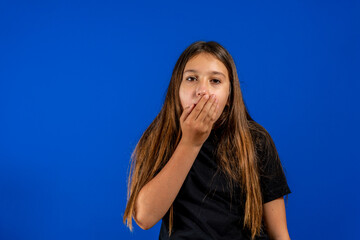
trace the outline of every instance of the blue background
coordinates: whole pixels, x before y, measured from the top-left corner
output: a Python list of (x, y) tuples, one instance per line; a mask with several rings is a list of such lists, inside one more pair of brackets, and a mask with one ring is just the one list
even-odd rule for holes
[(122, 222), (126, 201), (126, 186), (130, 155), (143, 132), (160, 111), (176, 60), (187, 46), (199, 40), (220, 42), (232, 55), (236, 64), (246, 104), (253, 118), (268, 130), (276, 144), (292, 192), (286, 206), (288, 227), (291, 239), (356, 239), (360, 226), (359, 213), (359, 127), (360, 5), (359, 1), (181, 1), (177, 2), (135, 1), (0, 1), (0, 239), (157, 239), (161, 221), (150, 230), (144, 231), (135, 224), (133, 233)]

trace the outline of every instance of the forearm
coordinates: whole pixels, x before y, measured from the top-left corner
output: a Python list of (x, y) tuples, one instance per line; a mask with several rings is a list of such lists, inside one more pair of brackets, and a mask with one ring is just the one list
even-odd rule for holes
[(138, 223), (144, 229), (148, 229), (155, 225), (166, 213), (170, 207), (177, 195), (199, 152), (201, 147), (192, 146), (180, 141), (172, 156), (160, 172), (149, 182), (141, 189), (135, 204), (135, 218)]

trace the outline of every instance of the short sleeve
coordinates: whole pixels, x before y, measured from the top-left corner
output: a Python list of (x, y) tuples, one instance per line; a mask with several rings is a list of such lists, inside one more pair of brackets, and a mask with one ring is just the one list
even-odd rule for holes
[(258, 165), (260, 176), (260, 183), (262, 194), (263, 199), (263, 203), (269, 202), (285, 195), (292, 193), (287, 183), (286, 177), (278, 154), (274, 143), (270, 135), (266, 131), (266, 135), (258, 135), (257, 141), (258, 159)]

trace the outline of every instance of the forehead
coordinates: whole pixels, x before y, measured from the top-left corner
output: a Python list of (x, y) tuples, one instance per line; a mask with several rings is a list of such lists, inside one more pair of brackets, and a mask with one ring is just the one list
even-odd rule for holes
[(184, 71), (191, 69), (196, 70), (200, 72), (210, 72), (215, 71), (220, 72), (227, 76), (228, 76), (228, 72), (226, 66), (219, 60), (213, 55), (209, 53), (201, 53), (194, 56), (187, 62), (185, 66)]

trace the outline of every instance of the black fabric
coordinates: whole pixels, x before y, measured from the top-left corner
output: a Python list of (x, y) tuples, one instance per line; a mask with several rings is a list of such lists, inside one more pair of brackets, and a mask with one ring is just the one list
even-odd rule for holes
[[(169, 210), (163, 217), (159, 235), (159, 240), (171, 239), (176, 240), (184, 239), (199, 240), (222, 239), (226, 240), (231, 239), (250, 239), (250, 232), (242, 228), (243, 224), (244, 208), (244, 197), (239, 186), (235, 184), (235, 190), (231, 197), (227, 179), (223, 172), (219, 169), (214, 156), (214, 151), (216, 143), (213, 131), (204, 143), (187, 176), (173, 204), (174, 209), (173, 228), (172, 234), (169, 239), (168, 233), (169, 221)], [(259, 157), (260, 184), (264, 203), (268, 202), (287, 194), (291, 193), (290, 189), (287, 183), (280, 161), (276, 161), (277, 153), (272, 141), (266, 141), (265, 137), (253, 132), (254, 137)], [(264, 227), (264, 232), (256, 239), (269, 239)]]

